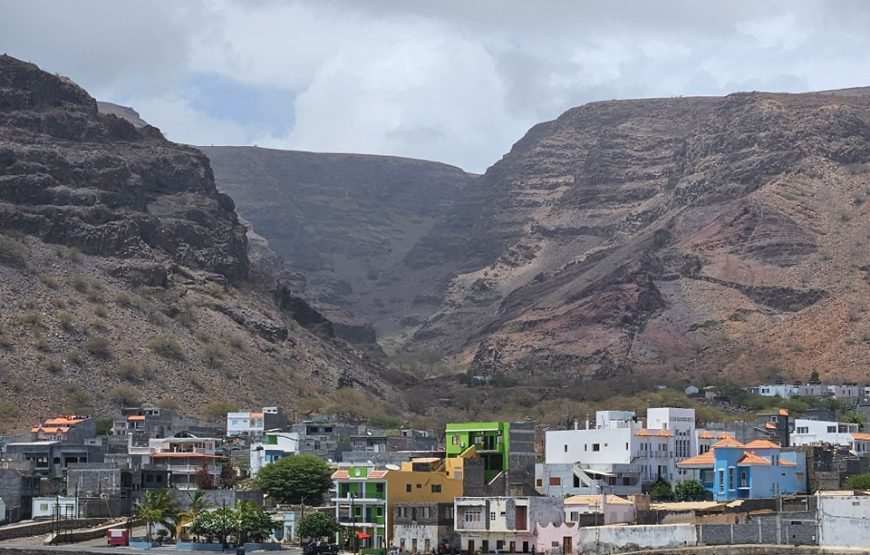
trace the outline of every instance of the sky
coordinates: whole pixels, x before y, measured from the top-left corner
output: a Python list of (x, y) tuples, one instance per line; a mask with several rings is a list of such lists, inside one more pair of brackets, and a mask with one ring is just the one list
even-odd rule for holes
[(98, 99), (131, 106), (174, 141), (200, 145), (255, 145), (272, 148), (399, 155), (445, 162), (479, 173), (500, 159), (533, 124), (555, 118), (571, 107), (598, 100), (722, 94), (753, 90), (796, 92), (870, 85), (870, 3), (863, 0), (731, 0), (725, 1), (675, 0), (429, 0), (198, 0), (147, 2), (128, 0), (5, 0), (0, 8), (0, 51), (72, 78)]

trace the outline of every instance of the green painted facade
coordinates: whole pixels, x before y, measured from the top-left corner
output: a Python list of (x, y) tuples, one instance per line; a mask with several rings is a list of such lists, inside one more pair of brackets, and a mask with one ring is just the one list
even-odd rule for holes
[(484, 460), (485, 478), (488, 482), (500, 473), (509, 470), (510, 434), (510, 422), (473, 422), (471, 423), (450, 423), (446, 425), (446, 457), (455, 457), (460, 455), (473, 445)]
[[(386, 479), (381, 478), (375, 479), (369, 478), (368, 474), (371, 469), (364, 466), (356, 466), (348, 468), (349, 479), (336, 479), (337, 491), (337, 496), (334, 500), (335, 505), (344, 507), (352, 517), (353, 526), (345, 520), (342, 524), (344, 528), (340, 540), (343, 544), (346, 538), (352, 543), (353, 531), (366, 533), (372, 537), (372, 543), (376, 540), (381, 544), (373, 547), (383, 547), (387, 542), (387, 502), (388, 485)], [(354, 499), (350, 500), (351, 494)]]

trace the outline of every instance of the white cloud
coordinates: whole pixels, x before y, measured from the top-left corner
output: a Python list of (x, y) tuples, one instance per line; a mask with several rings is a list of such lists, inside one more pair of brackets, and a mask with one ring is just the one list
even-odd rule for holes
[[(11, 0), (4, 3), (0, 32), (6, 52), (72, 77), (100, 98), (131, 105), (176, 141), (211, 144), (243, 143), (292, 148), (397, 154), (439, 160), (480, 171), (500, 157), (533, 124), (581, 103), (612, 98), (728, 93), (736, 90), (808, 90), (867, 85), (870, 8), (861, 0), (786, 0), (701, 3), (691, 0), (626, 0), (622, 2), (557, 0), (543, 4), (514, 0), (442, 0), (435, 2), (325, 0), (140, 2), (132, 0), (85, 0), (69, 3), (40, 0)], [(190, 84), (195, 75), (213, 75), (267, 91), (276, 121), (238, 122), (239, 111), (226, 104), (239, 99)]]

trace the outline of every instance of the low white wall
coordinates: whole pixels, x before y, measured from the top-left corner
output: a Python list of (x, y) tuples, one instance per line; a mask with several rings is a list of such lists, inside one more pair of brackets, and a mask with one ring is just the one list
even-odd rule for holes
[(622, 551), (642, 550), (656, 548), (667, 548), (695, 546), (697, 542), (696, 526), (689, 524), (671, 525), (585, 527), (580, 529), (578, 534), (579, 542), (575, 549), (582, 553), (595, 553), (604, 554)]

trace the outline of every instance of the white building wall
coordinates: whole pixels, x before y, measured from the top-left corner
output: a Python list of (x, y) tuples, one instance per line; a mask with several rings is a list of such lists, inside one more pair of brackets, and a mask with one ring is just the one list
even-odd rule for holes
[(836, 495), (822, 495), (818, 496), (819, 546), (870, 546), (870, 527), (866, 524), (870, 518), (870, 496)]
[(647, 427), (651, 429), (664, 429), (674, 432), (674, 457), (677, 462), (696, 455), (695, 426), (696, 417), (694, 408), (675, 408), (665, 407), (663, 408), (648, 408), (647, 413)]
[[(828, 443), (835, 445), (850, 445), (853, 440), (852, 434), (858, 432), (858, 425), (849, 423), (841, 423), (830, 421), (822, 421), (803, 419), (796, 419), (794, 422), (794, 431), (790, 436), (790, 443), (794, 446)], [(841, 425), (846, 431), (840, 432)]]
[[(59, 512), (60, 518), (74, 518), (78, 516), (78, 506), (77, 499), (73, 497), (61, 497), (50, 496), (46, 497), (34, 497), (32, 500), (32, 519), (54, 518)], [(56, 512), (56, 507), (60, 508)]]
[(609, 429), (553, 431), (547, 432), (545, 439), (545, 459), (547, 463), (557, 464), (581, 462), (588, 464), (626, 464), (631, 462), (634, 429), (626, 428)]

